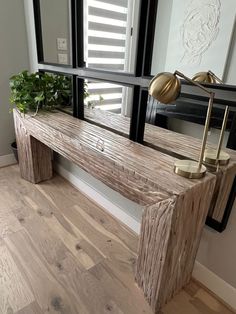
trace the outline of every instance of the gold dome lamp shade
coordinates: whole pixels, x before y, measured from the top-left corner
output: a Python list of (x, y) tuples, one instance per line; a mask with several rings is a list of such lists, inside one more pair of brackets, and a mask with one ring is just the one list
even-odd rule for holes
[(149, 87), (149, 93), (153, 98), (158, 99), (158, 101), (164, 104), (170, 104), (172, 103), (179, 97), (181, 89), (181, 83), (179, 78), (175, 75), (171, 73), (167, 72), (163, 72), (156, 75), (151, 81)]
[(171, 104), (179, 97), (181, 90), (181, 82), (179, 78), (180, 77), (187, 81), (196, 86), (208, 94), (209, 98), (209, 101), (205, 125), (200, 154), (198, 162), (191, 160), (178, 160), (174, 165), (174, 172), (179, 175), (191, 179), (197, 179), (202, 178), (205, 174), (207, 169), (203, 164), (203, 160), (206, 144), (210, 121), (213, 104), (214, 97), (214, 93), (213, 93), (199, 83), (192, 80), (179, 71), (175, 71), (174, 73), (165, 72), (157, 74), (151, 81), (149, 87), (149, 94), (155, 99), (164, 104)]
[[(229, 113), (229, 106), (226, 106), (222, 125), (219, 139), (218, 144), (216, 149), (206, 149), (205, 151), (203, 160), (206, 165), (221, 166), (226, 165), (228, 164), (230, 159), (230, 155), (222, 150), (223, 141), (228, 119)], [(209, 72), (200, 72), (194, 75), (193, 80), (194, 81), (200, 83), (214, 83), (214, 84), (218, 83), (223, 84), (223, 82), (216, 74), (211, 71), (207, 71)]]
[(210, 84), (215, 83), (217, 82), (216, 78), (212, 75), (210, 71), (206, 72), (202, 72), (196, 73), (192, 79), (192, 80), (196, 82)]

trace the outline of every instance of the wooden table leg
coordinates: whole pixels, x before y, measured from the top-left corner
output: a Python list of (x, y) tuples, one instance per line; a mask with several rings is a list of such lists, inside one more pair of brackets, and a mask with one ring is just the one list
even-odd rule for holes
[(176, 195), (151, 206), (146, 207), (143, 214), (136, 273), (136, 280), (138, 284), (144, 292), (144, 294), (155, 313), (159, 313), (159, 310), (181, 289), (190, 281), (203, 228), (214, 189), (215, 183), (215, 178), (208, 180), (194, 187), (182, 195)]
[(18, 152), (20, 170), (22, 178), (33, 183), (38, 183), (52, 178), (53, 173), (52, 170), (52, 153), (51, 149), (27, 133), (27, 131), (23, 123), (23, 119), (20, 119), (17, 114), (14, 113), (14, 118), (16, 137)]

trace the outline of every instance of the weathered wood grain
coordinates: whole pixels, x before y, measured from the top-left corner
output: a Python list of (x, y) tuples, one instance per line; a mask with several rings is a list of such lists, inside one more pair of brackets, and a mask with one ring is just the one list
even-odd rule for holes
[(207, 314), (232, 314), (233, 310), (232, 311), (216, 300), (215, 296), (211, 294), (203, 287), (196, 282), (192, 281), (173, 299), (164, 307), (160, 314), (198, 314), (202, 313)]
[[(173, 166), (176, 159), (149, 148), (140, 145), (118, 135), (95, 126), (60, 112), (44, 114), (37, 115), (35, 118), (23, 119), (21, 120), (28, 132), (33, 136), (44, 143), (63, 156), (80, 166), (85, 170), (106, 184), (126, 197), (142, 205), (147, 205), (163, 199), (168, 198), (170, 194), (174, 193), (178, 194), (196, 184), (196, 181), (188, 180), (173, 174)], [(103, 152), (97, 149), (97, 142), (100, 138), (104, 140), (105, 148)]]
[[(181, 134), (146, 123), (144, 137), (144, 144), (157, 149), (176, 158), (198, 160), (201, 146), (201, 140), (187, 135)], [(231, 157), (229, 165), (221, 167), (220, 171), (216, 173), (217, 179), (216, 189), (213, 195), (211, 206), (209, 210), (208, 216), (220, 222), (221, 222), (226, 208), (227, 201), (228, 201), (234, 179), (236, 175), (236, 153), (234, 150), (224, 149)], [(85, 115), (86, 119), (97, 125), (101, 125), (109, 130), (115, 130), (122, 135), (129, 136), (130, 118), (107, 111), (100, 110), (95, 108), (85, 108)], [(216, 149), (216, 146), (208, 142), (207, 147)]]
[(21, 172), (21, 176), (25, 179), (33, 183), (37, 183), (46, 180), (50, 179), (52, 176), (52, 163), (51, 161), (52, 157), (52, 153), (49, 147), (37, 140), (29, 134), (27, 129), (24, 126), (18, 112), (14, 111), (14, 117), (16, 138), (18, 151), (19, 162)]
[(28, 305), (34, 301), (34, 297), (26, 282), (21, 274), (18, 269), (9, 251), (4, 243), (0, 239), (0, 313), (14, 313)]
[(25, 279), (30, 285), (36, 300), (43, 312), (54, 313), (59, 312), (71, 314), (77, 314), (79, 310), (87, 314), (89, 314), (81, 301), (80, 296), (76, 297), (72, 294), (70, 294), (53, 273), (47, 264), (34, 243), (29, 237), (26, 231), (22, 230), (17, 233), (11, 234), (5, 241), (12, 255)]
[(94, 108), (89, 108), (85, 107), (84, 110), (84, 115), (86, 120), (95, 124), (96, 125), (101, 126), (109, 130), (114, 130), (120, 134), (128, 137), (129, 133), (130, 125), (130, 118), (117, 114), (111, 112), (98, 109)]
[(16, 313), (17, 314), (43, 314), (43, 313), (37, 302), (34, 302), (32, 303)]
[[(14, 114), (30, 135), (78, 165), (112, 188), (126, 197), (145, 207), (142, 225), (138, 257), (136, 278), (138, 283), (143, 289), (148, 300), (156, 312), (177, 291), (190, 280), (194, 262), (203, 226), (214, 188), (216, 176), (208, 174), (200, 180), (189, 180), (174, 174), (173, 169), (175, 158), (138, 144), (109, 131), (59, 112), (40, 114), (33, 118), (27, 117), (23, 120), (15, 110)], [(61, 207), (64, 216), (70, 224), (76, 223), (79, 228), (79, 235), (90, 244), (89, 237), (103, 255), (102, 256), (109, 259), (113, 258), (120, 263), (135, 259), (136, 255), (121, 239), (102, 227), (99, 222), (94, 220), (90, 213), (86, 213), (76, 204), (67, 199), (63, 195), (55, 197), (50, 184), (44, 192), (53, 207)], [(74, 241), (72, 237), (63, 240), (63, 245), (53, 240), (55, 236), (42, 224), (40, 229), (43, 230), (39, 240), (35, 231), (37, 220), (25, 206), (20, 212), (23, 216), (24, 224), (28, 232), (37, 244), (42, 254), (52, 268), (53, 273), (57, 270), (53, 266), (57, 261), (61, 264), (69, 258), (70, 268), (74, 261), (66, 252), (68, 248), (73, 255), (75, 253), (70, 248)], [(73, 268), (70, 279), (76, 291), (81, 294), (80, 286), (76, 285), (74, 279), (85, 281), (90, 279), (80, 275), (81, 269)], [(95, 268), (95, 260), (84, 254), (79, 260), (86, 270)], [(29, 196), (26, 200), (33, 210), (38, 211), (38, 205)], [(165, 281), (168, 271), (172, 273), (173, 281), (167, 286)], [(44, 220), (49, 227), (53, 221), (48, 212)], [(104, 142), (104, 150), (98, 149), (97, 143), (101, 138)], [(54, 220), (54, 231), (58, 232), (62, 227)], [(103, 308), (106, 302), (114, 302), (114, 300), (107, 300), (97, 306)], [(69, 284), (57, 273), (63, 285)], [(47, 232), (50, 234), (51, 241), (45, 242)], [(188, 228), (183, 232), (182, 224), (188, 223)], [(66, 206), (60, 206), (66, 201)], [(101, 299), (105, 300), (101, 294)]]
[(209, 185), (206, 181), (204, 183), (197, 185), (188, 193), (176, 196), (152, 206), (146, 208), (143, 215), (136, 276), (137, 282), (143, 289), (146, 296), (156, 314), (164, 304), (169, 300), (184, 286), (190, 281), (191, 275), (193, 268), (206, 216), (214, 189), (214, 185)]

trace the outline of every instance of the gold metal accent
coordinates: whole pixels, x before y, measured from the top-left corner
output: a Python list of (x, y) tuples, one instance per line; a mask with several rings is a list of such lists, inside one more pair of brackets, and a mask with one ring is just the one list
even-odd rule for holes
[(166, 72), (160, 73), (154, 77), (150, 83), (149, 90), (149, 94), (156, 99), (162, 103), (165, 104), (171, 103), (176, 100), (179, 96), (181, 89), (181, 83), (177, 76), (182, 78), (194, 85), (198, 87), (208, 94), (210, 98), (208, 108), (203, 136), (201, 149), (198, 163), (190, 160), (178, 161), (175, 165), (174, 170), (178, 175), (189, 178), (200, 178), (204, 176), (206, 172), (206, 168), (203, 164), (203, 159), (205, 150), (209, 127), (214, 97), (214, 93), (210, 91), (199, 83), (194, 81), (179, 71), (175, 71), (174, 74)]
[[(222, 150), (222, 146), (225, 132), (227, 124), (229, 113), (229, 106), (226, 106), (222, 125), (219, 139), (217, 147), (217, 149), (207, 149), (204, 156), (203, 160), (205, 164), (216, 165), (226, 165), (228, 164), (230, 159), (230, 155), (223, 151)], [(208, 83), (217, 83), (223, 84), (223, 81), (211, 71), (207, 71), (209, 72), (201, 72), (194, 75), (193, 79), (195, 82)]]
[(155, 76), (151, 81), (149, 87), (149, 93), (151, 96), (159, 101), (164, 104), (170, 104), (177, 99), (180, 93), (181, 88), (181, 84), (179, 78), (175, 75), (171, 73), (165, 72), (164, 72)]
[(213, 165), (217, 166), (218, 164), (221, 166), (227, 165), (228, 164), (230, 159), (230, 155), (227, 153), (223, 151), (222, 150), (217, 158), (217, 150), (213, 149), (206, 149), (204, 156), (204, 164), (207, 165)]
[(213, 76), (209, 73), (210, 71), (208, 72), (200, 72), (195, 74), (192, 79), (193, 79), (193, 81), (201, 83), (216, 83), (216, 81), (214, 77), (215, 76)]
[(187, 160), (179, 160), (175, 163), (174, 168), (174, 172), (177, 174), (186, 178), (193, 179), (198, 179), (202, 178), (205, 174), (207, 169), (206, 168), (203, 164), (199, 170), (199, 163), (195, 161)]

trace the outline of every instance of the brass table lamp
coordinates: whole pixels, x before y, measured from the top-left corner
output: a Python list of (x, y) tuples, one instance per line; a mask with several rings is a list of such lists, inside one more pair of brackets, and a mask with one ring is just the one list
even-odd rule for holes
[(206, 172), (206, 168), (203, 164), (204, 152), (205, 152), (206, 144), (210, 121), (213, 104), (214, 97), (214, 93), (210, 91), (199, 83), (194, 81), (187, 77), (179, 71), (175, 71), (174, 73), (165, 72), (157, 74), (151, 81), (149, 87), (149, 94), (154, 98), (164, 104), (170, 104), (178, 98), (180, 94), (181, 88), (181, 82), (178, 77), (182, 78), (201, 89), (209, 95), (209, 101), (202, 142), (200, 154), (198, 162), (190, 160), (180, 160), (175, 163), (174, 168), (174, 172), (179, 175), (188, 178), (193, 179), (202, 178)]
[[(222, 150), (222, 146), (228, 118), (229, 114), (229, 106), (226, 106), (222, 125), (219, 139), (217, 147), (217, 149), (207, 149), (205, 150), (204, 159), (203, 159), (206, 164), (217, 166), (220, 165), (226, 165), (228, 164), (230, 159), (230, 155)], [(194, 75), (193, 80), (194, 81), (200, 83), (217, 83), (223, 84), (223, 81), (215, 75), (212, 71), (207, 71), (209, 72), (200, 72)]]

